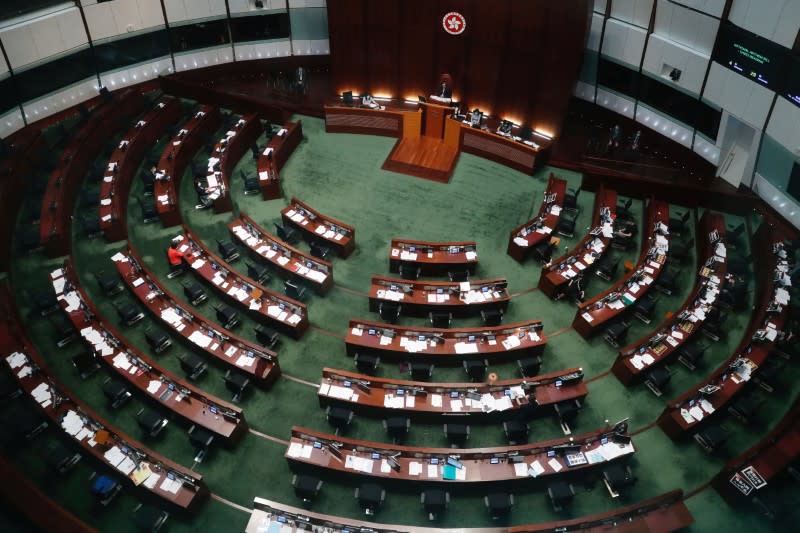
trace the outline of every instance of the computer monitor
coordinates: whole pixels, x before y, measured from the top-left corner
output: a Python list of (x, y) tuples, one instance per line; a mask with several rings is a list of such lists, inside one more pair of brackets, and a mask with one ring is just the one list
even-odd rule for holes
[(507, 120), (502, 120), (499, 128), (499, 132), (507, 135), (511, 133), (512, 127), (512, 125), (511, 121)]
[(418, 95), (418, 101), (421, 103), (425, 103), (427, 102), (427, 98), (423, 95)]
[(472, 111), (470, 118), (470, 125), (474, 128), (480, 128), (481, 122), (483, 118), (483, 113), (477, 109)]
[(526, 125), (521, 128), (519, 135), (520, 138), (524, 140), (530, 140), (532, 136), (532, 129), (530, 126)]
[(351, 105), (354, 103), (352, 91), (346, 91), (342, 93), (342, 99), (344, 104)]

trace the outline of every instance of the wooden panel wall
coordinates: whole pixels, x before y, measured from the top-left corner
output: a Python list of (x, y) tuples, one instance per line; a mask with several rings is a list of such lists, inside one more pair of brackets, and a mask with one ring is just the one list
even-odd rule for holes
[[(410, 0), (378, 2), (373, 0), (327, 0), (333, 86), (337, 93), (349, 90), (399, 98), (416, 98), (418, 94), (427, 95), (435, 90), (440, 74), (447, 73), (453, 77), (454, 96), (470, 109), (477, 107), (494, 115), (508, 118), (557, 135), (579, 72), (588, 33), (592, 0)], [(467, 19), (467, 30), (459, 36), (450, 36), (442, 29), (442, 18), (448, 11), (458, 11)]]

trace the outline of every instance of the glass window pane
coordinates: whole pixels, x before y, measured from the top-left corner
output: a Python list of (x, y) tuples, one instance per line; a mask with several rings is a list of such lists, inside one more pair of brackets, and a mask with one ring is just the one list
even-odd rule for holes
[(99, 72), (107, 72), (153, 59), (168, 56), (170, 52), (166, 29), (160, 30), (100, 44), (95, 46), (95, 56), (97, 60), (97, 67)]
[(15, 79), (19, 88), (20, 98), (24, 103), (96, 75), (91, 49), (87, 48), (61, 58), (27, 70), (15, 72)]
[(288, 38), (290, 34), (289, 18), (288, 13), (278, 13), (276, 14), (231, 18), (231, 29), (234, 42), (261, 41), (284, 38)]
[(39, 10), (47, 7), (60, 5), (65, 3), (65, 0), (32, 0), (14, 1), (6, 0), (0, 2), (0, 20), (12, 18)]
[(0, 114), (2, 114), (18, 105), (18, 101), (13, 82), (9, 76), (0, 80)]
[(223, 45), (229, 43), (228, 25), (225, 19), (220, 19), (204, 22), (173, 27), (170, 27), (170, 36), (172, 43), (174, 53), (179, 54), (186, 51)]

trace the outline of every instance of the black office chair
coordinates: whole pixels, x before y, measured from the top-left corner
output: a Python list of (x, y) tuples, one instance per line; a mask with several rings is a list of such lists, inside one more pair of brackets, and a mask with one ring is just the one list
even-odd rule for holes
[(671, 379), (671, 373), (669, 369), (666, 365), (651, 367), (647, 372), (644, 373), (645, 380), (645, 384), (657, 397), (661, 397), (666, 386)]
[(171, 346), (172, 342), (169, 336), (162, 330), (154, 328), (149, 328), (144, 331), (145, 338), (147, 343), (155, 354), (160, 354)]
[(365, 483), (355, 489), (354, 495), (360, 506), (364, 510), (366, 515), (373, 516), (384, 502), (385, 501), (386, 491), (379, 485), (371, 483)]
[(104, 394), (111, 404), (112, 408), (117, 409), (129, 400), (131, 396), (131, 394), (124, 383), (116, 379), (106, 378), (104, 381), (102, 388)]
[(203, 358), (192, 352), (183, 352), (178, 358), (180, 362), (180, 366), (187, 375), (190, 380), (196, 380), (207, 371), (207, 364)]
[(677, 280), (680, 274), (680, 271), (665, 267), (664, 271), (660, 273), (660, 274), (653, 284), (653, 287), (657, 290), (665, 294), (670, 295), (677, 290)]
[(227, 240), (217, 239), (218, 251), (223, 260), (229, 263), (233, 262), (240, 257), (240, 251), (231, 241)]
[(633, 485), (636, 481), (629, 466), (618, 463), (613, 463), (603, 470), (603, 481), (612, 498), (619, 498), (619, 492), (625, 488)]
[(248, 278), (249, 277), (254, 280), (258, 283), (262, 285), (266, 284), (270, 281), (271, 277), (267, 268), (261, 265), (256, 264), (248, 262), (246, 264)]
[(78, 372), (81, 379), (86, 380), (99, 370), (100, 365), (92, 352), (82, 351), (72, 357), (71, 362)]
[(229, 306), (222, 304), (218, 304), (214, 306), (217, 320), (221, 323), (224, 328), (229, 330), (237, 326), (240, 322), (238, 312)]
[(445, 437), (450, 444), (451, 448), (457, 448), (465, 443), (469, 439), (470, 433), (470, 426), (466, 424), (456, 423), (447, 423), (443, 425), (443, 430)]
[(632, 311), (635, 317), (645, 324), (651, 324), (656, 307), (657, 297), (647, 294), (642, 297), (637, 299), (632, 307)]
[(92, 273), (101, 289), (108, 297), (112, 297), (120, 293), (125, 289), (117, 272), (111, 273), (102, 270)]
[[(244, 186), (244, 195), (253, 195), (261, 193), (261, 188), (259, 176), (245, 174), (245, 170), (240, 170), (240, 176), (243, 182)], [(255, 158), (259, 157), (258, 156), (258, 152), (254, 153)]]
[(677, 354), (679, 362), (690, 370), (694, 371), (701, 360), (707, 347), (695, 341), (689, 341), (680, 347)]
[(451, 324), (453, 316), (451, 312), (443, 312), (431, 311), (428, 315), (429, 321), (432, 328), (449, 328)]
[(297, 230), (287, 225), (283, 225), (276, 223), (274, 225), (276, 230), (277, 236), (282, 240), (287, 243), (292, 244), (297, 240), (298, 236)]
[(671, 242), (667, 255), (669, 260), (674, 262), (681, 263), (685, 262), (689, 257), (691, 255), (695, 242), (694, 238), (690, 238), (687, 242)]
[(409, 372), (410, 376), (413, 381), (427, 381), (431, 379), (433, 370), (434, 370), (434, 365), (432, 364), (421, 362), (413, 362), (409, 364)]
[(542, 362), (542, 357), (537, 355), (532, 357), (523, 359), (517, 360), (517, 364), (521, 377), (529, 377), (536, 376), (539, 372)]
[(469, 270), (460, 270), (458, 271), (448, 271), (448, 276), (451, 282), (465, 282), (469, 281), (469, 274), (470, 276)]
[(202, 463), (210, 451), (215, 438), (214, 434), (209, 430), (203, 427), (195, 425), (192, 425), (187, 432), (190, 442), (195, 449), (194, 463)]
[(726, 239), (726, 245), (732, 248), (736, 249), (740, 249), (745, 247), (745, 241), (741, 238), (746, 229), (745, 223), (740, 223), (737, 227), (727, 232)]
[(557, 233), (565, 237), (570, 238), (574, 236), (577, 218), (580, 214), (576, 212), (571, 219), (564, 216), (560, 217), (555, 229)]
[(515, 445), (524, 444), (528, 441), (529, 426), (526, 422), (519, 420), (509, 420), (503, 422), (503, 429), (509, 445)]
[(378, 308), (378, 313), (383, 321), (391, 324), (396, 323), (399, 318), (402, 308), (402, 307), (399, 303), (392, 301), (380, 301)]
[(581, 191), (581, 186), (576, 189), (570, 189), (564, 196), (562, 208), (566, 210), (578, 210), (578, 205), (577, 203), (579, 195)]
[(81, 455), (57, 440), (50, 445), (45, 453), (45, 461), (53, 470), (62, 475), (71, 470), (81, 459)]
[(62, 348), (77, 338), (77, 333), (73, 324), (65, 315), (64, 313), (58, 313), (48, 317), (48, 320), (57, 339), (58, 339), (56, 343), (59, 348)]
[(729, 437), (728, 433), (721, 425), (710, 425), (694, 434), (693, 438), (707, 453), (712, 454), (720, 450)]
[(576, 399), (574, 400), (565, 400), (554, 404), (554, 410), (559, 420), (562, 431), (565, 435), (570, 435), (578, 414), (582, 407), (580, 400)]
[(346, 91), (341, 94), (343, 95), (342, 96), (343, 104), (348, 105), (352, 105), (354, 104), (354, 100), (352, 91)]
[(229, 369), (223, 377), (226, 387), (233, 393), (232, 402), (237, 403), (240, 401), (246, 392), (250, 383), (249, 377), (244, 374), (230, 370)]
[(503, 318), (504, 312), (502, 308), (489, 308), (481, 310), (481, 317), (483, 325), (489, 327), (493, 326), (497, 326), (501, 323)]
[(311, 255), (317, 258), (324, 260), (327, 258), (331, 250), (329, 246), (324, 243), (320, 241), (314, 241), (310, 243), (310, 251)]
[(91, 492), (98, 504), (103, 507), (107, 507), (122, 490), (122, 486), (117, 480), (106, 475), (98, 475), (93, 472), (92, 477)]
[(399, 267), (399, 272), (402, 279), (411, 280), (416, 280), (420, 277), (421, 273), (421, 267), (413, 264), (401, 263)]
[(140, 207), (142, 219), (143, 224), (148, 224), (159, 220), (158, 210), (153, 202), (149, 201), (137, 196), (137, 201)]
[(328, 406), (326, 410), (326, 419), (331, 426), (335, 428), (335, 434), (337, 435), (345, 431), (347, 427), (352, 421), (354, 415), (351, 410), (341, 407)]
[(616, 349), (625, 344), (628, 332), (631, 324), (625, 321), (620, 321), (609, 326), (605, 331), (604, 338), (610, 345)]
[(296, 496), (302, 500), (305, 505), (310, 505), (319, 493), (323, 485), (323, 481), (311, 475), (295, 474), (292, 479), (292, 484)]
[(477, 359), (466, 359), (462, 362), (466, 375), (474, 382), (479, 382), (484, 380), (488, 365), (488, 360), (486, 359), (481, 360)]
[(284, 290), (286, 295), (291, 298), (295, 300), (302, 301), (306, 296), (307, 291), (305, 286), (299, 283), (294, 281), (286, 280), (284, 283)]
[(728, 409), (728, 412), (739, 420), (742, 424), (750, 424), (760, 407), (764, 404), (765, 400), (757, 396), (754, 391), (744, 391), (735, 398), (732, 404)]
[(182, 284), (184, 294), (192, 305), (195, 306), (202, 304), (209, 299), (203, 287), (196, 282), (190, 280), (183, 283)]
[(20, 254), (29, 254), (37, 251), (41, 249), (39, 231), (25, 230), (23, 234), (18, 237), (17, 248)]
[(546, 263), (550, 261), (554, 250), (555, 250), (556, 245), (554, 244), (548, 239), (541, 242), (534, 246), (531, 253), (534, 259), (542, 263)]
[(139, 504), (134, 510), (133, 517), (135, 525), (139, 530), (152, 533), (158, 532), (166, 522), (169, 516), (169, 513), (151, 505), (147, 505)]
[(407, 436), (410, 426), (411, 420), (407, 417), (390, 417), (382, 421), (383, 428), (392, 439), (395, 444), (400, 443)]
[(668, 222), (668, 226), (670, 234), (679, 236), (685, 229), (686, 223), (689, 218), (691, 213), (687, 209), (683, 214), (679, 215), (675, 218), (671, 217)]
[(759, 371), (753, 378), (753, 382), (766, 392), (771, 393), (778, 389), (782, 389), (782, 382), (781, 378), (785, 375), (785, 363), (770, 354), (759, 369)]
[(506, 517), (510, 512), (514, 503), (514, 498), (513, 494), (505, 493), (493, 493), (484, 497), (484, 502), (487, 509), (492, 520), (497, 520)]
[(113, 305), (116, 310), (119, 317), (125, 326), (132, 326), (144, 318), (144, 313), (139, 310), (134, 304), (127, 302), (114, 302)]
[(615, 212), (617, 219), (629, 220), (633, 220), (634, 218), (633, 214), (630, 209), (632, 205), (633, 200), (628, 197), (624, 204), (617, 204)]
[(99, 207), (100, 197), (99, 189), (95, 188), (88, 188), (81, 192), (80, 199), (80, 207), (87, 209)]
[(98, 215), (88, 215), (80, 215), (80, 225), (85, 236), (90, 239), (96, 238), (102, 235), (103, 232)]
[(749, 279), (751, 274), (751, 268), (753, 264), (753, 255), (751, 253), (744, 257), (732, 254), (729, 253), (727, 258), (727, 269), (729, 273)]
[(571, 503), (575, 494), (574, 487), (569, 483), (565, 481), (556, 481), (549, 485), (547, 491), (552, 507), (555, 512), (561, 512), (565, 507)]
[(34, 289), (28, 292), (28, 298), (34, 305), (39, 314), (44, 317), (60, 310), (60, 306), (53, 290), (51, 289)]
[(427, 514), (430, 521), (436, 520), (438, 516), (446, 510), (450, 502), (450, 493), (441, 489), (425, 489), (420, 496), (420, 503)]
[(359, 352), (355, 354), (354, 359), (355, 364), (358, 371), (365, 374), (374, 374), (376, 371), (380, 363), (380, 357), (376, 354), (364, 352)]
[(612, 281), (616, 275), (620, 262), (619, 258), (609, 253), (605, 253), (600, 259), (595, 262), (595, 274), (602, 279), (608, 281)]
[(279, 342), (279, 334), (277, 330), (263, 325), (257, 325), (254, 329), (257, 341), (265, 347), (271, 350), (275, 349)]
[(148, 197), (152, 197), (154, 192), (155, 176), (149, 169), (139, 173), (139, 177), (142, 183), (143, 189), (143, 196)]
[(139, 427), (151, 438), (156, 438), (168, 424), (169, 420), (157, 411), (149, 408), (140, 408), (136, 415), (136, 421)]

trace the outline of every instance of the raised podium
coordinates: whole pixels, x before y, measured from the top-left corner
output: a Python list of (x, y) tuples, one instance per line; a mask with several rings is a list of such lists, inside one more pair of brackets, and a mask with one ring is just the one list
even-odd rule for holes
[(444, 134), (444, 126), (446, 118), (453, 113), (453, 108), (448, 106), (435, 103), (424, 102), (420, 104), (422, 110), (424, 115), (424, 128), (423, 135), (438, 139), (442, 139)]

